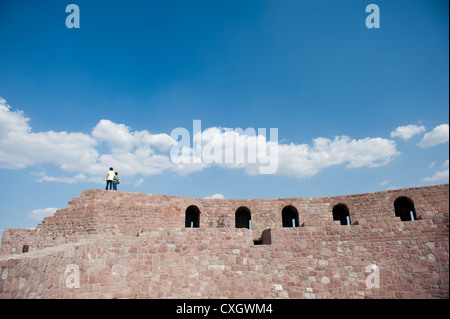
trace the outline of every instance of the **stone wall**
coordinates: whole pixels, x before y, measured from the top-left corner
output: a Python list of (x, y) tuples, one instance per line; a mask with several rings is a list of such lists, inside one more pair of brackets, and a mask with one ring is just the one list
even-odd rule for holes
[[(4, 231), (0, 257), (0, 298), (449, 298), (448, 225), (448, 185), (433, 186), (355, 195), (319, 198), (228, 200), (211, 200), (97, 190), (87, 190), (52, 217), (48, 217), (34, 230), (9, 229)], [(405, 195), (413, 201), (418, 220), (404, 222), (394, 215), (394, 200)], [(298, 210), (300, 227), (290, 228), (282, 227), (281, 210), (290, 205)], [(242, 205), (251, 211), (252, 229), (235, 228), (235, 212)], [(352, 225), (343, 225), (333, 219), (332, 211), (334, 206), (341, 203), (349, 208)], [(185, 211), (192, 204), (200, 209), (200, 228), (185, 228)], [(79, 274), (80, 287), (72, 287), (66, 282), (76, 270)], [(379, 288), (369, 280), (378, 272)], [(22, 253), (22, 245), (27, 245), (30, 251)]]

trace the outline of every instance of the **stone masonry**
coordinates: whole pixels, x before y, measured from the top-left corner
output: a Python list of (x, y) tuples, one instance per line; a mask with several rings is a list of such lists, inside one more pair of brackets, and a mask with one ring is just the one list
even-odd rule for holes
[[(372, 193), (318, 198), (251, 199), (244, 200), (222, 199), (203, 199), (99, 190), (84, 190), (80, 197), (72, 199), (65, 208), (46, 218), (34, 230), (4, 229), (0, 250), (0, 298), (360, 298), (449, 298), (449, 185), (445, 184)], [(347, 209), (351, 225), (345, 225), (332, 214), (339, 206)], [(408, 203), (406, 219), (410, 210), (414, 213), (413, 221), (398, 217), (395, 212), (405, 210), (399, 203)], [(236, 228), (243, 217), (245, 228)], [(189, 217), (195, 219), (191, 226)], [(238, 215), (244, 210), (246, 215)]]

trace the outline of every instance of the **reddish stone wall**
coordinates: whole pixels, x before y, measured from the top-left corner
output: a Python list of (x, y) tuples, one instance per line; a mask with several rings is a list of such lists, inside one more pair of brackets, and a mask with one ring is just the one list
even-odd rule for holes
[[(239, 298), (448, 298), (449, 265), (448, 260), (448, 185), (433, 186), (355, 195), (320, 198), (235, 200), (210, 200), (98, 190), (87, 190), (52, 217), (48, 217), (34, 230), (5, 230), (0, 251), (0, 298), (7, 298)], [(400, 196), (406, 196), (413, 200), (418, 220), (403, 222), (395, 216), (394, 201)], [(281, 210), (290, 204), (298, 210), (300, 227), (283, 229), (281, 222)], [(250, 209), (252, 221), (252, 230), (234, 228), (235, 211), (242, 205)], [(350, 210), (351, 226), (343, 226), (332, 218), (332, 208), (339, 203), (345, 203)], [(200, 228), (184, 228), (185, 209), (194, 204), (200, 209)], [(66, 283), (67, 265), (78, 265), (80, 272), (80, 288), (67, 288)], [(376, 265), (379, 271), (380, 287), (368, 287), (366, 281), (371, 272), (365, 268)], [(29, 252), (21, 253), (24, 244), (29, 245)], [(263, 245), (255, 245), (254, 240), (262, 240)]]

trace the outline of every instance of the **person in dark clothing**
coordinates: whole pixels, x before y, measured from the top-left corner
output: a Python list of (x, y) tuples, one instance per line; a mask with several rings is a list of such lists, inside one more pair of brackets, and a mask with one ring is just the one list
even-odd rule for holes
[(117, 185), (121, 183), (120, 182), (118, 176), (118, 172), (115, 172), (115, 174), (113, 182), (113, 190), (117, 191)]

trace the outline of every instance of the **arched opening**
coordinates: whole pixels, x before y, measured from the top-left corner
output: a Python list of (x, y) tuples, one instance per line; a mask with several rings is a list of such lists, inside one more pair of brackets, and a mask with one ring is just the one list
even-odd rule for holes
[(343, 225), (349, 225), (351, 224), (350, 219), (350, 214), (347, 205), (343, 204), (338, 204), (334, 206), (332, 212), (334, 221), (340, 221), (340, 224)]
[(282, 223), (283, 227), (299, 227), (299, 216), (298, 212), (296, 208), (290, 205), (285, 207), (284, 207), (282, 211)]
[(416, 220), (417, 218), (414, 203), (411, 199), (405, 196), (401, 196), (395, 200), (394, 205), (395, 212), (395, 216), (400, 217), (401, 221), (409, 221)]
[(194, 205), (190, 205), (186, 210), (185, 215), (185, 227), (188, 228), (198, 228), (200, 224), (200, 211), (198, 207)]
[(246, 207), (242, 206), (244, 207), (240, 207), (236, 210), (235, 217), (235, 227), (238, 228), (246, 228), (251, 229), (251, 214), (250, 210)]

